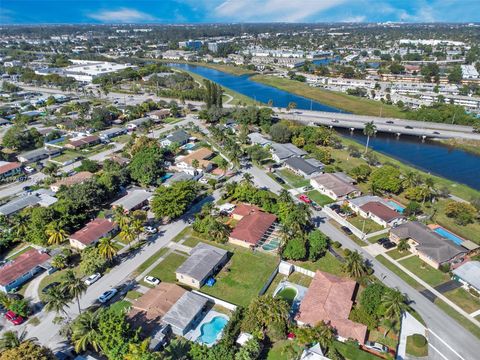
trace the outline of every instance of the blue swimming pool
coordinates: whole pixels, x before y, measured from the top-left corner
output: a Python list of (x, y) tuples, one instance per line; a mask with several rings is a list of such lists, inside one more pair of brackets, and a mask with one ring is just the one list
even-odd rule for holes
[(405, 208), (396, 202), (391, 200), (388, 200), (387, 203), (393, 207), (397, 212), (402, 213), (403, 213)]
[(193, 149), (196, 145), (192, 143), (188, 143), (184, 145), (183, 148), (187, 150), (189, 150)]
[(457, 245), (459, 245), (461, 246), (464, 240), (458, 237), (454, 234), (450, 232), (442, 227), (439, 227), (434, 229), (435, 232), (445, 238), (453, 242)]
[(202, 325), (200, 331), (201, 335), (197, 339), (198, 342), (208, 345), (214, 344), (217, 340), (222, 331), (228, 322), (227, 318), (220, 316), (216, 316), (209, 322)]
[(173, 175), (173, 173), (167, 173), (161, 177), (160, 180), (163, 182), (172, 177)]

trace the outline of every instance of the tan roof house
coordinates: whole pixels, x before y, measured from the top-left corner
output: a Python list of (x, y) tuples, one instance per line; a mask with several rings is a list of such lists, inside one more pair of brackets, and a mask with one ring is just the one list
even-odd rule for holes
[(85, 171), (81, 171), (71, 176), (64, 178), (61, 179), (51, 185), (50, 184), (50, 189), (54, 192), (58, 192), (61, 186), (65, 186), (68, 187), (73, 185), (82, 183), (91, 178), (92, 178), (93, 174), (91, 172)]

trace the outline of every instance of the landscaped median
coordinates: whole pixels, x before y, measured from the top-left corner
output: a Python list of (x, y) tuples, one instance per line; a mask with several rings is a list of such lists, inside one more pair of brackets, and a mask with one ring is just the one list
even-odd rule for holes
[(407, 337), (406, 352), (409, 355), (417, 357), (424, 357), (428, 356), (428, 344), (427, 339), (422, 335), (418, 334), (414, 334), (412, 335)]

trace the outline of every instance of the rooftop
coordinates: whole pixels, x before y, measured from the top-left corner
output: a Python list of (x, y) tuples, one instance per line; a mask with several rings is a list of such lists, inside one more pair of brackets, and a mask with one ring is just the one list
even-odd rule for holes
[(60, 186), (69, 186), (81, 183), (91, 178), (94, 175), (90, 172), (86, 171), (82, 171), (73, 175), (59, 180), (50, 186), (53, 187), (60, 188)]
[(227, 251), (205, 243), (198, 243), (191, 251), (189, 257), (177, 268), (176, 272), (182, 274), (186, 275), (196, 280), (201, 281), (213, 270), (224, 257)]
[(81, 229), (76, 232), (69, 237), (72, 239), (78, 241), (85, 245), (89, 245), (94, 242), (97, 241), (111, 231), (116, 227), (116, 223), (113, 222), (107, 219), (96, 218), (88, 223)]
[(295, 156), (286, 160), (285, 163), (286, 164), (292, 168), (295, 169), (299, 170), (308, 175), (310, 175), (316, 172), (318, 172), (322, 170), (324, 166), (324, 164), (314, 159), (304, 159), (300, 157)]
[(458, 276), (460, 278), (468, 283), (472, 286), (479, 290), (480, 290), (480, 261), (468, 261), (452, 271), (454, 275)]
[(319, 175), (312, 178), (312, 181), (314, 181), (336, 194), (338, 197), (345, 196), (355, 191), (359, 191), (360, 190), (349, 182), (341, 175), (339, 175), (343, 173), (325, 173), (320, 175)]
[(129, 191), (125, 196), (111, 203), (112, 207), (118, 206), (122, 206), (125, 210), (129, 211), (150, 198), (152, 195), (152, 193), (146, 190), (142, 189), (134, 189)]
[(200, 313), (207, 304), (209, 300), (205, 297), (192, 292), (185, 292), (163, 317), (163, 321), (175, 327), (183, 330), (188, 326), (198, 313)]
[(231, 238), (240, 240), (256, 245), (262, 238), (270, 227), (274, 224), (277, 219), (275, 215), (258, 211), (254, 211), (247, 215), (242, 218), (237, 224), (235, 228), (230, 235)]
[(7, 163), (0, 165), (0, 175), (8, 172), (14, 169), (21, 167), (21, 164), (18, 162), (7, 162)]
[(387, 222), (396, 219), (404, 217), (399, 213), (383, 204), (382, 202), (373, 201), (365, 204), (360, 208), (367, 213), (370, 213)]
[(0, 284), (5, 286), (17, 279), (24, 274), (30, 271), (36, 267), (46, 262), (50, 259), (50, 256), (46, 253), (41, 252), (35, 249), (31, 249), (20, 255), (12, 261), (0, 268)]

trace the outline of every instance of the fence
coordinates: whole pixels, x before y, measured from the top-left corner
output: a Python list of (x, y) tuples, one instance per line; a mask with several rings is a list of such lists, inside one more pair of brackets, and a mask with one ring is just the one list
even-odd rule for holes
[(390, 229), (389, 228), (385, 228), (385, 229), (380, 230), (366, 235), (366, 237), (367, 239), (373, 237), (377, 236), (378, 235), (384, 234), (389, 232)]
[(293, 265), (294, 271), (301, 273), (312, 278), (315, 276), (315, 272), (312, 271), (296, 265)]
[(237, 306), (228, 302), (224, 301), (212, 296), (206, 294), (196, 290), (192, 290), (192, 292), (207, 298), (213, 302), (217, 305), (219, 305), (229, 310), (234, 311), (237, 309)]
[(259, 293), (259, 295), (263, 295), (266, 291), (272, 282), (275, 277), (278, 273), (279, 269), (279, 265), (277, 265), (277, 266), (273, 271), (268, 279), (262, 288)]

